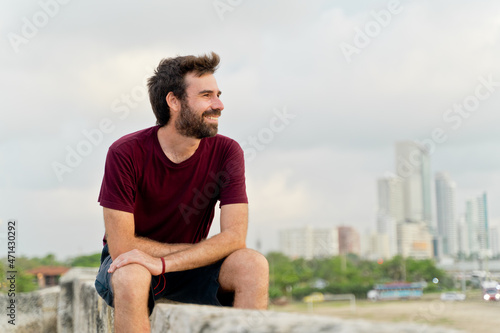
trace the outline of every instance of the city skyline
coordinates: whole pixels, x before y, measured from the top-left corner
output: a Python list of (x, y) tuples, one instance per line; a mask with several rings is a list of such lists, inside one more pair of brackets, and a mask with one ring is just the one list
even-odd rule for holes
[[(376, 231), (362, 234), (361, 244), (359, 231), (351, 226), (339, 225), (326, 229), (314, 229), (309, 225), (296, 229), (284, 229), (280, 231), (280, 251), (291, 258), (301, 257), (307, 259), (353, 253), (372, 260), (389, 259), (396, 255), (419, 259), (458, 260), (469, 257), (482, 259), (500, 255), (499, 232), (499, 225), (490, 225), (488, 213), (488, 201), (486, 192), (462, 203), (466, 212), (460, 218), (457, 214), (457, 185), (446, 171), (436, 172), (433, 177), (430, 168), (431, 159), (427, 150), (424, 146), (414, 141), (397, 141), (395, 145), (395, 168), (398, 175), (392, 174), (377, 179), (377, 196)], [(436, 201), (431, 202), (432, 192)], [(434, 179), (434, 187), (430, 179)], [(335, 237), (327, 236), (335, 233)], [(460, 233), (459, 226), (463, 229)]]

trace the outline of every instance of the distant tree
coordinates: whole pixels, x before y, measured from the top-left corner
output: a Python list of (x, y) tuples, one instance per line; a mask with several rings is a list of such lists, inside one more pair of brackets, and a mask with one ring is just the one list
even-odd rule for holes
[(100, 263), (101, 253), (97, 253), (89, 255), (79, 256), (78, 256), (69, 260), (69, 265), (72, 267), (99, 267)]
[(388, 278), (393, 281), (402, 281), (407, 280), (406, 269), (405, 265), (406, 263), (403, 257), (398, 255), (389, 260), (385, 261), (381, 266), (382, 270), (382, 274)]
[(17, 271), (16, 282), (16, 288), (17, 292), (30, 292), (38, 289), (38, 285), (36, 281), (36, 277), (32, 274), (27, 273), (27, 272), (22, 269), (18, 269)]
[[(28, 292), (33, 291), (37, 289), (37, 284), (33, 275), (32, 274), (28, 274), (24, 268), (18, 266), (16, 269), (15, 278), (15, 293), (24, 292)], [(7, 270), (5, 266), (2, 261), (0, 264), (0, 293), (8, 293), (11, 287), (10, 282), (8, 279)]]
[(277, 252), (273, 252), (268, 254), (267, 258), (270, 265), (270, 285), (274, 288), (275, 292), (278, 290), (284, 295), (288, 286), (293, 286), (300, 281), (300, 278), (295, 270), (294, 266), (289, 258), (282, 254)]
[[(352, 293), (359, 297), (366, 297), (366, 293), (373, 288), (374, 284), (405, 280), (409, 282), (427, 281), (428, 285), (428, 290), (448, 288), (453, 285), (453, 281), (444, 271), (437, 268), (433, 260), (418, 260), (409, 258), (405, 259), (401, 256), (397, 256), (379, 263), (362, 259), (352, 255), (306, 260), (302, 258), (292, 260), (281, 253), (274, 252), (267, 255), (270, 266), (270, 297), (274, 298), (289, 294), (289, 291), (293, 291), (292, 296), (298, 300), (315, 291), (319, 291), (337, 294)], [(316, 283), (318, 279), (325, 281), (327, 285), (319, 289)], [(438, 284), (431, 283), (434, 278), (439, 280)]]
[(55, 255), (53, 254), (48, 254), (44, 257), (36, 257), (32, 258), (22, 257), (18, 259), (17, 260), (17, 264), (28, 270), (34, 268), (42, 266), (67, 266), (65, 263), (57, 260)]

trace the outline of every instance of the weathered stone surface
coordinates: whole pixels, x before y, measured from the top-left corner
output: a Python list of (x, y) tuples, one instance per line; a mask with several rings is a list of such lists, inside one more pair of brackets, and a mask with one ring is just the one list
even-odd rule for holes
[(74, 332), (97, 332), (108, 333), (113, 332), (114, 318), (113, 314), (114, 314), (113, 308), (109, 307), (96, 292), (93, 281), (87, 281), (77, 286), (80, 292), (79, 300), (81, 305), (76, 314), (76, 317), (74, 323)]
[(107, 306), (98, 295), (94, 286), (95, 277), (97, 273), (97, 268), (74, 268), (67, 273), (60, 281), (61, 293), (58, 309), (58, 315), (57, 332), (62, 333), (85, 332), (111, 332), (112, 324), (112, 309)]
[[(7, 332), (26, 333), (30, 332), (45, 333), (51, 333), (56, 332), (57, 324), (57, 307), (60, 289), (57, 285), (56, 287), (47, 288), (42, 290), (29, 293), (18, 293), (15, 298), (16, 302), (16, 314), (15, 325), (9, 324), (7, 316), (3, 315), (4, 318), (0, 321), (0, 332)], [(6, 309), (10, 301), (7, 295), (0, 295), (0, 308)]]
[(188, 332), (193, 333), (316, 333), (437, 333), (455, 333), (459, 331), (449, 329), (406, 323), (376, 323), (359, 320), (343, 320), (331, 317), (305, 315), (301, 314), (285, 313), (266, 311), (246, 310), (205, 306), (190, 305), (160, 304), (155, 307), (152, 318), (152, 333), (184, 333)]

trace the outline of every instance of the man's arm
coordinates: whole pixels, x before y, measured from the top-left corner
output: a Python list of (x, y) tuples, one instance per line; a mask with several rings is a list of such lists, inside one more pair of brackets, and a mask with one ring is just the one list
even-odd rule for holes
[(108, 244), (110, 256), (113, 260), (121, 254), (136, 249), (143, 251), (153, 257), (164, 257), (174, 252), (186, 249), (192, 246), (192, 244), (169, 244), (157, 242), (148, 238), (138, 237), (135, 235), (134, 214), (108, 208), (103, 209), (106, 234), (106, 239)]
[(162, 270), (162, 262), (158, 257), (162, 256), (165, 260), (165, 271), (169, 272), (187, 270), (211, 264), (227, 256), (237, 250), (246, 247), (246, 236), (248, 224), (248, 204), (228, 204), (221, 207), (221, 232), (218, 234), (202, 242), (186, 247), (182, 249), (178, 248), (166, 255), (161, 255), (157, 257), (141, 249), (129, 251), (120, 255), (113, 261), (109, 271), (111, 273), (118, 268), (128, 264), (135, 263), (143, 265), (154, 275), (160, 274)]

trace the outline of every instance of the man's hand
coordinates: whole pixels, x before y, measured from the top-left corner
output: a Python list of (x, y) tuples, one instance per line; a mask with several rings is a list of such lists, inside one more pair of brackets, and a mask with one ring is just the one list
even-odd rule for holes
[(129, 264), (138, 264), (144, 266), (153, 276), (160, 275), (162, 272), (163, 267), (161, 259), (153, 257), (144, 252), (137, 249), (135, 249), (124, 253), (115, 258), (110, 266), (108, 272), (112, 273), (121, 267), (125, 266)]

